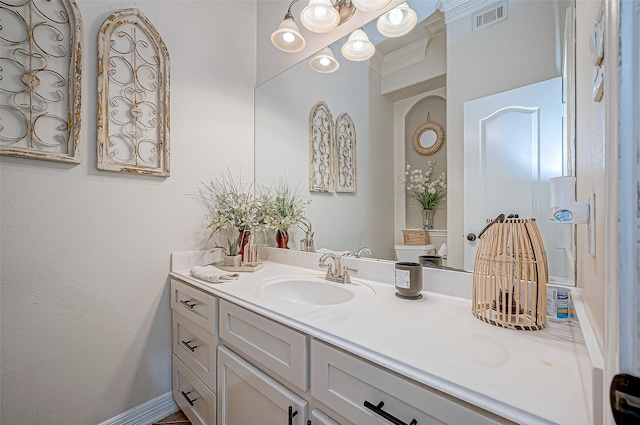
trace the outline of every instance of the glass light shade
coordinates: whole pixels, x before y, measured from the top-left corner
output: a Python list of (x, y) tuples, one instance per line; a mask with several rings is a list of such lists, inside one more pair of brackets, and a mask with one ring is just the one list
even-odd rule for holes
[(365, 12), (375, 12), (380, 10), (389, 4), (391, 0), (351, 0), (351, 2), (356, 8), (358, 10)]
[(332, 51), (329, 47), (326, 47), (312, 57), (309, 61), (309, 66), (314, 70), (321, 73), (330, 73), (336, 71), (339, 67), (339, 63), (335, 58)]
[(350, 35), (346, 43), (342, 47), (341, 51), (344, 57), (353, 61), (363, 61), (370, 58), (375, 52), (375, 47), (369, 40), (365, 32), (361, 29), (357, 29)]
[(407, 3), (405, 2), (379, 17), (377, 23), (377, 28), (380, 33), (381, 34), (387, 37), (398, 37), (406, 34), (414, 28), (417, 22), (417, 15), (415, 11), (409, 7)]
[(306, 42), (300, 33), (298, 27), (292, 18), (286, 18), (279, 26), (277, 30), (272, 33), (271, 40), (274, 46), (283, 51), (288, 52), (298, 52), (304, 49)]
[(300, 17), (302, 24), (310, 31), (318, 33), (325, 33), (330, 31), (338, 26), (340, 22), (340, 16), (337, 10), (333, 6), (330, 0), (310, 0), (307, 6), (302, 11)]

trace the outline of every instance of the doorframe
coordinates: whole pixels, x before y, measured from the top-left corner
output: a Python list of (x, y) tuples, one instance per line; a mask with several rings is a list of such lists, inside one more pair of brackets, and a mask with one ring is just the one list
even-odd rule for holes
[(640, 0), (605, 1), (605, 102), (605, 136), (607, 141), (605, 151), (605, 176), (607, 188), (605, 214), (605, 332), (604, 339), (605, 343), (603, 397), (605, 417), (602, 423), (614, 425), (609, 399), (609, 387), (614, 375), (621, 372), (640, 376), (639, 324), (640, 302), (640, 275), (638, 269), (640, 262), (640, 245), (638, 228), (640, 220), (638, 189), (640, 182), (638, 172), (638, 161), (640, 130), (637, 118), (640, 111), (640, 31)]

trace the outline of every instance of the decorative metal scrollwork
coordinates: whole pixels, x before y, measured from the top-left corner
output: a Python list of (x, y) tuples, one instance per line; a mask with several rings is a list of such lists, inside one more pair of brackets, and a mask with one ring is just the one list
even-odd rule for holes
[(333, 137), (334, 122), (330, 111), (327, 105), (323, 102), (319, 102), (312, 110), (310, 116), (310, 159), (309, 190), (312, 192), (333, 192), (333, 166), (334, 148)]
[(348, 113), (343, 113), (337, 118), (335, 130), (336, 154), (336, 173), (335, 188), (336, 192), (351, 193), (356, 193), (356, 135), (355, 126), (351, 118)]
[(16, 0), (11, 2), (0, 1), (0, 43), (2, 47), (0, 54), (0, 154), (4, 155), (74, 163), (80, 163), (79, 135), (80, 131), (81, 81), (81, 58), (82, 20), (75, 0)]
[(167, 49), (158, 32), (149, 20), (137, 9), (126, 9), (110, 15), (100, 28), (98, 50), (98, 137), (97, 160), (99, 169), (113, 171), (160, 176), (170, 176), (169, 152), (169, 57)]

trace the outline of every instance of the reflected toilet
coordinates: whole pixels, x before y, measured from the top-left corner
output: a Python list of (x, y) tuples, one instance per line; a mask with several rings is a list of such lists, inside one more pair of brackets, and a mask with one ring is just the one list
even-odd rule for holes
[(436, 250), (435, 245), (431, 244), (427, 245), (395, 245), (396, 260), (404, 262), (418, 262), (420, 256), (429, 255), (436, 255)]

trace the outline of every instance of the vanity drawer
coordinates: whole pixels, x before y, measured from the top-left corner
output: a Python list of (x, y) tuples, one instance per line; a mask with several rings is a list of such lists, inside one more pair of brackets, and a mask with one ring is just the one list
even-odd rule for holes
[(311, 417), (312, 421), (312, 425), (340, 425), (325, 414), (321, 411), (317, 409), (313, 409), (312, 412)]
[(212, 334), (216, 334), (217, 330), (216, 323), (216, 297), (199, 290), (193, 287), (173, 279), (171, 281), (171, 307), (173, 311), (177, 312)]
[(183, 316), (174, 311), (173, 314), (173, 351), (210, 389), (215, 390), (216, 386), (216, 339), (214, 335), (208, 332)]
[(215, 425), (216, 417), (216, 395), (175, 355), (173, 355), (173, 365), (172, 376), (173, 380), (172, 389), (172, 394), (175, 401), (189, 419), (193, 425)]
[(303, 391), (307, 391), (309, 383), (308, 379), (309, 337), (306, 335), (221, 299), (220, 306), (221, 319), (220, 338), (224, 344), (235, 348), (242, 353), (278, 375)]
[(376, 410), (381, 402), (380, 410), (393, 416), (408, 425), (415, 419), (418, 425), (447, 424), (464, 425), (468, 424), (481, 425), (513, 424), (510, 422), (444, 394), (404, 379), (391, 372), (317, 341), (313, 340), (311, 344), (312, 367), (311, 372), (311, 392), (317, 400), (332, 408), (336, 413), (357, 424), (390, 423), (365, 405), (365, 400)]

